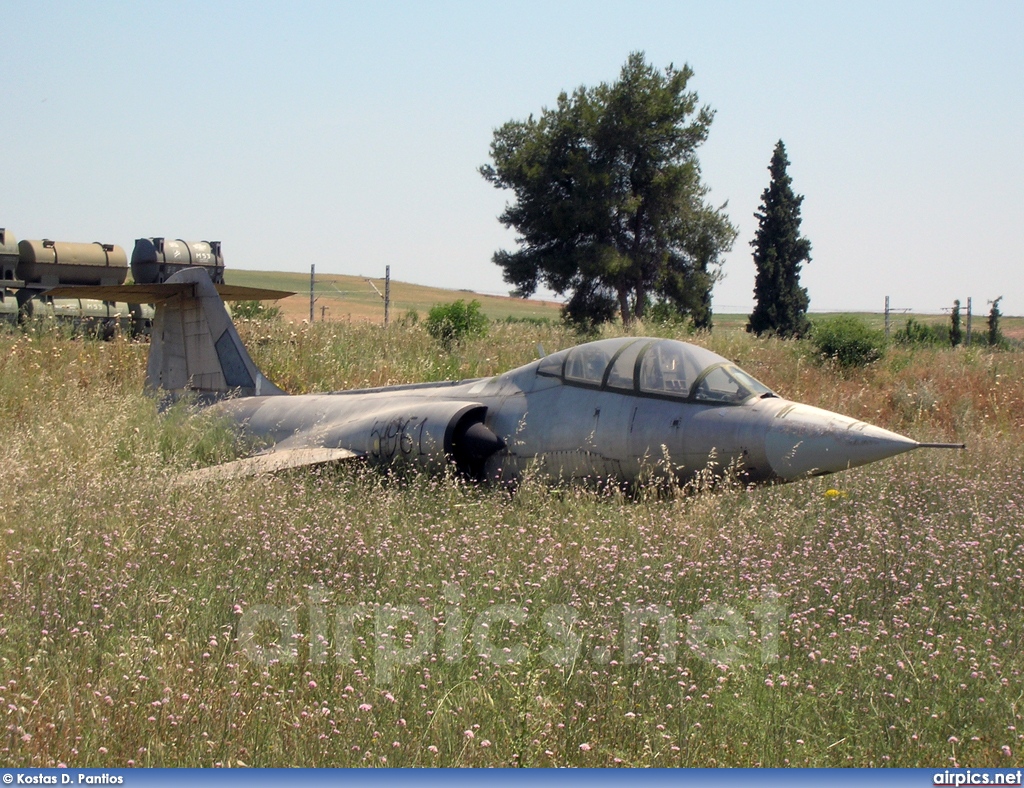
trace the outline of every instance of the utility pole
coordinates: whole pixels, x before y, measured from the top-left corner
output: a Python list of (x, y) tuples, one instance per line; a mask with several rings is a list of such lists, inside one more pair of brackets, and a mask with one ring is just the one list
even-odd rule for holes
[(966, 318), (966, 343), (967, 347), (970, 347), (972, 334), (972, 301), (971, 297), (967, 297)]
[(890, 298), (887, 294), (885, 297), (884, 324), (886, 341), (890, 338)]
[(386, 265), (385, 287), (385, 291), (382, 293), (373, 282), (370, 278), (365, 280), (384, 301), (384, 324), (386, 327), (389, 323), (390, 299), (390, 265)]
[(315, 272), (315, 264), (311, 264), (310, 287), (309, 316), (309, 322), (314, 323), (314, 294)]

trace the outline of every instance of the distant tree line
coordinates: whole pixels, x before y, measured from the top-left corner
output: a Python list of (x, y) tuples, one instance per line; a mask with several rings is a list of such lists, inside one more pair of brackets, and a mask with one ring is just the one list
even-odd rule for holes
[[(962, 328), (961, 309), (961, 300), (955, 299), (951, 310), (949, 326), (925, 325), (910, 317), (905, 329), (901, 329), (895, 336), (896, 341), (902, 343), (918, 343), (949, 344), (954, 347), (961, 345), (967, 340)], [(987, 321), (987, 332), (976, 334), (971, 337), (971, 344), (986, 344), (993, 347), (1005, 344), (1000, 328), (1001, 313), (999, 304), (1003, 297), (1001, 296), (989, 302), (990, 309)]]
[[(694, 74), (689, 67), (656, 69), (640, 51), (629, 55), (616, 81), (560, 93), (554, 106), (522, 120), (511, 120), (494, 131), (488, 163), (479, 168), (482, 176), (497, 188), (510, 190), (513, 198), (498, 219), (518, 234), (516, 251), (498, 250), (492, 257), (516, 295), (528, 297), (542, 285), (567, 298), (562, 318), (582, 328), (592, 328), (617, 317), (626, 325), (643, 318), (664, 322), (688, 322), (696, 329), (712, 328), (712, 286), (722, 278), (722, 256), (731, 249), (738, 232), (721, 206), (708, 203), (709, 187), (703, 183), (696, 151), (707, 138), (714, 113), (687, 85)], [(794, 192), (785, 145), (777, 141), (769, 165), (770, 180), (761, 197), (752, 249), (755, 266), (754, 305), (745, 329), (750, 333), (796, 339), (811, 334), (808, 290), (799, 283), (803, 266), (811, 261), (811, 241), (801, 234), (803, 196)], [(956, 347), (964, 342), (960, 300), (956, 300), (946, 329), (911, 321), (895, 336), (898, 342), (944, 341)], [(990, 304), (988, 344), (999, 345), (999, 297)], [(848, 325), (840, 333), (852, 334)]]

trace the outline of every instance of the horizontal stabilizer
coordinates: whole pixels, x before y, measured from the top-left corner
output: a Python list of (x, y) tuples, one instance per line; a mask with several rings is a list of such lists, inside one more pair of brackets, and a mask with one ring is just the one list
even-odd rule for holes
[[(184, 294), (192, 297), (195, 293), (195, 282), (166, 282), (145, 285), (97, 286), (61, 286), (45, 291), (44, 295), (60, 298), (87, 298), (118, 302), (137, 303), (159, 303), (174, 296)], [(294, 294), (295, 292), (219, 284), (214, 286), (223, 301), (237, 301), (250, 300), (254, 301), (277, 300)]]
[(273, 450), (235, 461), (196, 470), (180, 475), (176, 480), (176, 484), (198, 484), (273, 473), (289, 469), (304, 467), (357, 458), (357, 453), (341, 448), (304, 448), (300, 449)]
[(222, 299), (226, 301), (251, 301), (278, 300), (295, 294), (295, 292), (221, 284), (215, 286)]

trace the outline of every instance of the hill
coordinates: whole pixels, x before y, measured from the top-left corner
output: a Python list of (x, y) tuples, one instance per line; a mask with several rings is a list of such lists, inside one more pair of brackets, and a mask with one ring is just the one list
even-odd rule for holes
[[(511, 318), (548, 319), (556, 321), (560, 319), (560, 305), (556, 302), (480, 294), (467, 290), (449, 290), (391, 280), (391, 317), (397, 319), (412, 309), (424, 318), (432, 306), (461, 299), (479, 301), (483, 312), (493, 320)], [(379, 322), (383, 320), (383, 301), (365, 277), (334, 274), (317, 274), (315, 284), (315, 319)], [(295, 295), (280, 301), (285, 319), (299, 321), (309, 319), (309, 277), (306, 273), (254, 271), (229, 268), (225, 273), (227, 284), (297, 291)], [(372, 279), (373, 284), (380, 290), (384, 289), (384, 280)]]
[[(492, 320), (515, 319), (537, 319), (560, 320), (560, 306), (557, 302), (481, 294), (468, 290), (451, 290), (391, 280), (391, 315), (394, 321), (412, 309), (423, 319), (432, 306), (461, 299), (479, 301), (483, 312)], [(383, 301), (365, 277), (325, 273), (316, 275), (315, 294), (315, 321), (383, 322)], [(285, 320), (300, 322), (309, 318), (309, 276), (304, 273), (226, 269), (225, 274), (228, 284), (295, 291), (296, 295), (279, 301)], [(726, 333), (745, 332), (747, 314), (716, 313), (714, 317), (715, 328)], [(890, 319), (893, 333), (904, 326), (911, 315), (920, 322), (931, 324), (946, 324), (950, 316), (893, 313)], [(1024, 318), (1004, 316), (1001, 324), (1002, 334), (1017, 341), (1024, 340)], [(850, 313), (862, 319), (873, 328), (882, 329), (884, 325), (883, 313)], [(986, 330), (987, 313), (974, 315), (974, 332), (983, 334)], [(372, 279), (373, 284), (383, 292), (383, 279)], [(812, 318), (825, 318), (833, 315), (812, 312)]]

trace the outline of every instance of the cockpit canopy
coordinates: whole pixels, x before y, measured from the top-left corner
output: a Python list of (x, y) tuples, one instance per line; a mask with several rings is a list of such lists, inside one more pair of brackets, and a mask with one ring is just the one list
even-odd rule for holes
[(567, 384), (651, 396), (723, 404), (738, 404), (754, 397), (775, 396), (772, 391), (726, 359), (710, 351), (691, 344), (669, 339), (637, 338), (618, 338), (592, 342), (552, 354), (542, 359), (537, 366), (537, 375), (560, 378)]

